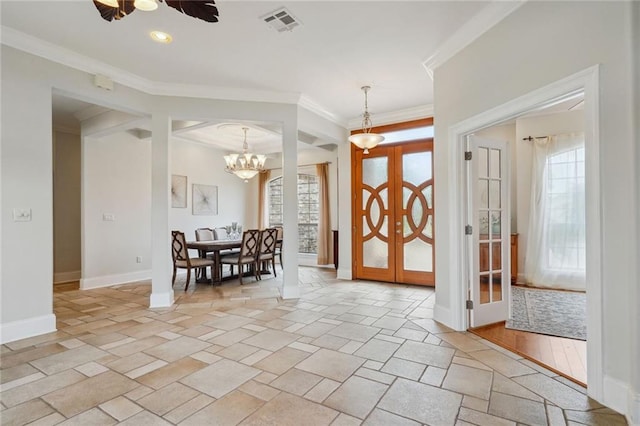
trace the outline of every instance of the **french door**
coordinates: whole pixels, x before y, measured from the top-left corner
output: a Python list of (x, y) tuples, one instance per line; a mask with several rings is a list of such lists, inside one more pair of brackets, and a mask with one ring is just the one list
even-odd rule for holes
[(469, 274), (471, 281), (470, 289), (472, 304), (470, 319), (470, 327), (476, 327), (506, 320), (508, 316), (510, 289), (510, 236), (508, 147), (506, 142), (483, 139), (470, 135), (467, 140), (467, 152), (472, 153), (467, 159), (467, 223), (471, 225), (471, 234), (467, 236), (469, 267)]
[(354, 245), (354, 278), (411, 284), (434, 285), (434, 235), (433, 182), (433, 141), (429, 140), (390, 146), (379, 146), (365, 154), (360, 150), (354, 149), (353, 185), (354, 189), (353, 217)]

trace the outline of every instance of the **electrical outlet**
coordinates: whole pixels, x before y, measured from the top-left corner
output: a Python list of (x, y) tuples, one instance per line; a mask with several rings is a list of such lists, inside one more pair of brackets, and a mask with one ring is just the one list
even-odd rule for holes
[(14, 208), (13, 211), (13, 218), (15, 222), (22, 221), (31, 221), (31, 209), (29, 208)]
[(112, 214), (103, 213), (103, 221), (115, 221), (115, 216), (116, 215)]
[(141, 256), (137, 256), (136, 258), (136, 262), (138, 263), (142, 263), (142, 258)]

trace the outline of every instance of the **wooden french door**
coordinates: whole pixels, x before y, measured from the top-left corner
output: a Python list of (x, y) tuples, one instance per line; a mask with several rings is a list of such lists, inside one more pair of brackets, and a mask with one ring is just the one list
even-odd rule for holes
[(379, 146), (364, 155), (361, 149), (354, 149), (353, 185), (354, 191), (353, 217), (354, 243), (354, 278), (411, 284), (434, 285), (434, 224), (433, 195), (433, 140)]

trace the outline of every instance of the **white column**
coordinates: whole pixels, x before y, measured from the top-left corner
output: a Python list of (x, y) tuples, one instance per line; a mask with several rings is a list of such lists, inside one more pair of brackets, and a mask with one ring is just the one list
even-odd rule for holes
[(289, 115), (289, 119), (284, 121), (283, 136), (283, 219), (283, 278), (282, 297), (286, 299), (297, 298), (301, 295), (298, 284), (298, 207), (297, 184), (297, 111)]
[(151, 156), (152, 166), (152, 183), (151, 226), (152, 236), (151, 240), (152, 248), (152, 292), (150, 298), (150, 308), (171, 306), (174, 302), (174, 294), (171, 281), (172, 261), (170, 249), (171, 242), (169, 224), (170, 192), (170, 146), (171, 122), (167, 113), (155, 111), (152, 116), (152, 152)]
[(340, 208), (338, 220), (339, 238), (339, 267), (337, 273), (337, 278), (348, 280), (352, 280), (352, 246), (353, 228), (351, 211), (352, 205), (351, 170), (351, 148), (350, 143), (346, 141), (338, 146), (338, 166), (339, 170), (338, 193), (338, 204)]

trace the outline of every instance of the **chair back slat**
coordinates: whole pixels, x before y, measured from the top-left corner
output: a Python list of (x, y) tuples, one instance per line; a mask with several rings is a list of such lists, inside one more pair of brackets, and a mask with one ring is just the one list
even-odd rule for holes
[(240, 256), (243, 257), (254, 257), (258, 255), (260, 246), (260, 230), (254, 229), (243, 231), (243, 235)]
[(179, 231), (172, 231), (172, 253), (173, 261), (185, 261), (189, 263), (189, 257), (185, 237), (183, 232)]
[(210, 228), (197, 228), (195, 232), (197, 242), (198, 241), (211, 241), (216, 239), (214, 236), (214, 231)]
[(268, 228), (260, 232), (261, 233), (260, 255), (268, 254), (272, 254), (275, 253), (276, 247), (278, 230), (275, 228)]

